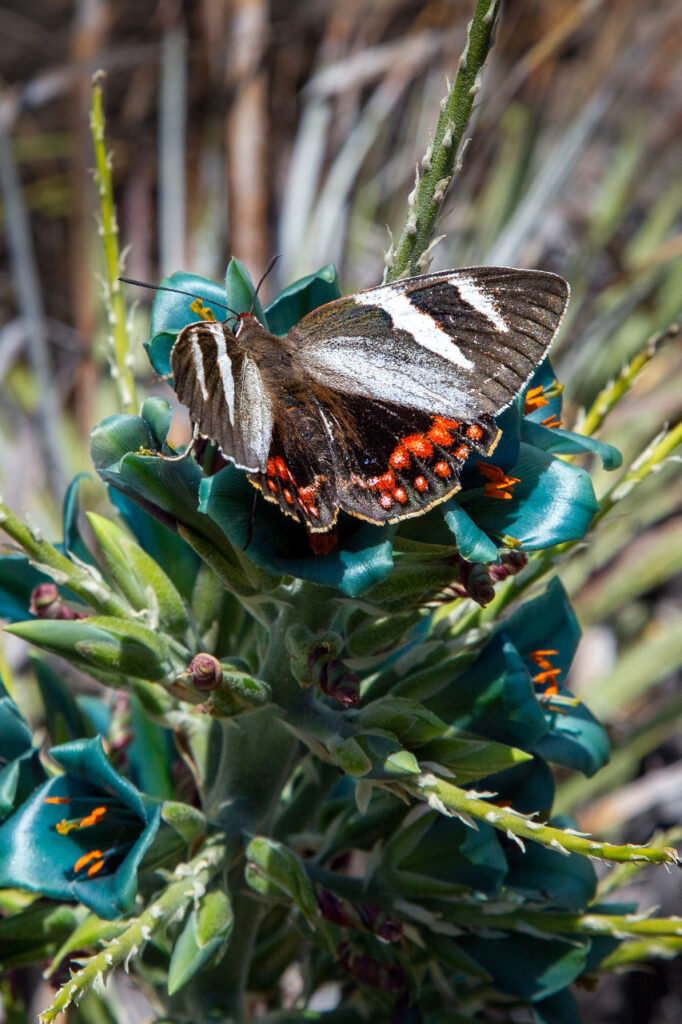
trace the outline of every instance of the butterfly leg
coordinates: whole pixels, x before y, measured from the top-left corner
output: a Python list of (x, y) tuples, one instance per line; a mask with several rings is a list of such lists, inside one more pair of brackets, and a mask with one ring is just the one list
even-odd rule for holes
[(172, 456), (168, 456), (161, 453), (155, 453), (156, 457), (160, 458), (168, 462), (179, 462), (187, 458), (193, 451), (199, 436), (197, 424), (194, 424), (192, 438), (183, 452), (177, 455)]

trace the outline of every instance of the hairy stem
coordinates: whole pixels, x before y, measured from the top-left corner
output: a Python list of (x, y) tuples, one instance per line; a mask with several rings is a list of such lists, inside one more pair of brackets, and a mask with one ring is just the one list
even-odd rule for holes
[(90, 124), (96, 162), (95, 179), (98, 193), (100, 216), (99, 230), (102, 240), (105, 264), (104, 297), (107, 316), (108, 338), (111, 350), (110, 359), (111, 372), (116, 384), (122, 413), (136, 413), (135, 389), (126, 310), (119, 278), (123, 268), (119, 247), (118, 228), (114, 203), (111, 170), (111, 157), (106, 148), (105, 125), (101, 85), (100, 87), (97, 74), (93, 82)]
[(221, 866), (225, 855), (225, 848), (218, 843), (207, 847), (196, 857), (188, 863), (179, 865), (175, 870), (173, 879), (140, 916), (130, 921), (125, 930), (105, 945), (101, 951), (86, 960), (81, 968), (71, 976), (70, 981), (59, 989), (52, 1003), (40, 1016), (40, 1022), (50, 1022), (56, 1020), (60, 1014), (84, 995), (98, 979), (102, 979), (115, 968), (135, 957), (156, 931), (163, 930), (174, 918), (178, 919), (195, 897), (204, 891), (211, 878)]
[(502, 807), (482, 798), (474, 792), (467, 792), (431, 774), (426, 774), (404, 787), (442, 813), (458, 817), (470, 824), (479, 819), (515, 838), (533, 840), (565, 854), (574, 853), (602, 860), (617, 862), (641, 861), (678, 864), (678, 855), (674, 849), (629, 845), (617, 845), (596, 841), (572, 831), (548, 826), (524, 816), (510, 808)]
[(408, 198), (408, 209), (401, 235), (395, 249), (391, 246), (385, 257), (385, 280), (390, 283), (402, 277), (426, 272), (429, 262), (428, 252), (431, 245), (434, 229), (446, 192), (461, 161), (463, 137), (470, 117), (475, 98), (481, 87), (483, 69), (492, 44), (494, 26), (499, 7), (499, 0), (477, 0), (474, 16), (468, 27), (466, 43), (460, 58), (456, 78), (443, 101), (433, 138), (421, 162), (422, 172), (417, 171), (417, 178), (414, 189)]

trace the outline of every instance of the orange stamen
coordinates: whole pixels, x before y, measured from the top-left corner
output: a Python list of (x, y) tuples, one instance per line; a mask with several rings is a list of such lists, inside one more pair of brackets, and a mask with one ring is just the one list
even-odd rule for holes
[(93, 861), (104, 857), (101, 850), (92, 850), (79, 858), (74, 865), (73, 870), (77, 873), (84, 867)]
[(549, 404), (548, 400), (544, 397), (544, 387), (541, 385), (529, 390), (526, 394), (524, 408), (524, 415)]
[(489, 482), (484, 486), (484, 495), (488, 497), (499, 499), (508, 500), (512, 499), (511, 489), (515, 484), (520, 482), (520, 478), (513, 478), (508, 476), (498, 467), (494, 465), (478, 462), (477, 467), (483, 476), (487, 478)]
[(549, 429), (556, 429), (561, 427), (562, 421), (553, 414), (540, 422), (542, 425)]
[(47, 804), (51, 804), (60, 805), (68, 804), (72, 801), (70, 797), (61, 797), (57, 796), (55, 797), (51, 797), (45, 798), (43, 802)]
[(105, 863), (104, 858), (89, 866), (87, 873), (88, 877), (92, 877), (98, 873), (103, 868)]

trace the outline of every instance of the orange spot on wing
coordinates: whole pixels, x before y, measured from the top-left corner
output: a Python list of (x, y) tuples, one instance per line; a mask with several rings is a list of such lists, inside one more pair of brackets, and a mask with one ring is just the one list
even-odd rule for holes
[(427, 437), (432, 441), (442, 447), (449, 447), (453, 442), (453, 438), (451, 433), (445, 426), (440, 417), (436, 417), (432, 426), (427, 433)]
[(451, 475), (452, 471), (450, 466), (444, 461), (440, 461), (434, 465), (434, 472), (441, 477), (445, 478)]
[(275, 462), (273, 458), (268, 458), (267, 467), (267, 476), (274, 476), (276, 472)]
[(467, 437), (473, 440), (479, 440), (484, 436), (484, 432), (482, 428), (476, 424), (472, 424), (467, 428), (466, 433)]
[(402, 445), (414, 454), (421, 458), (430, 458), (433, 453), (433, 445), (426, 436), (419, 434), (413, 434), (401, 439)]
[(408, 467), (410, 463), (410, 455), (408, 451), (400, 445), (394, 451), (390, 457), (389, 460), (390, 465), (396, 469), (404, 469)]
[(454, 455), (457, 459), (462, 460), (466, 460), (469, 454), (470, 450), (467, 445), (461, 445), (455, 450)]
[(272, 480), (268, 479), (267, 481), (267, 485), (269, 489), (271, 492), (276, 494), (278, 491), (278, 487), (276, 483)]
[(390, 509), (393, 503), (393, 498), (391, 494), (385, 491), (380, 494), (379, 503), (384, 509)]
[(294, 500), (293, 496), (291, 492), (288, 488), (283, 488), (283, 494), (287, 503), (291, 505)]
[(414, 482), (414, 486), (416, 490), (422, 493), (428, 489), (428, 483), (424, 476), (419, 475), (415, 478)]
[(394, 492), (394, 497), (399, 503), (404, 504), (408, 499), (407, 494), (403, 487), (397, 487)]
[(286, 481), (290, 479), (290, 474), (288, 469), (283, 459), (279, 456), (274, 459), (275, 468), (277, 474), (282, 480)]

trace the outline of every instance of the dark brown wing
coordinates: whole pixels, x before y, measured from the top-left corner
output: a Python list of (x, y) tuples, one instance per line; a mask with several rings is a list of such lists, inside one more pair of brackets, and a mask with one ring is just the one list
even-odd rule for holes
[(265, 385), (259, 368), (255, 360), (247, 356), (223, 324), (210, 321), (201, 321), (183, 328), (172, 349), (170, 358), (175, 390), (180, 401), (188, 407), (192, 421), (202, 435), (218, 445), (224, 454), (242, 469), (265, 470), (271, 442), (274, 418), (272, 397)]
[(296, 399), (289, 395), (289, 404), (279, 409), (274, 428), (265, 472), (249, 474), (249, 479), (262, 493), (266, 499), (277, 504), (284, 513), (302, 522), (311, 533), (325, 532), (333, 528), (338, 512), (338, 502), (336, 493), (334, 460), (322, 409), (317, 403), (301, 396)]
[(336, 487), (336, 499), (340, 508), (352, 515), (376, 523), (394, 522), (417, 515), (444, 501), (460, 489), (460, 473), (468, 458), (492, 453), (499, 437), (499, 431), (491, 418), (484, 416), (471, 423), (452, 419), (438, 414), (429, 414), (403, 406), (347, 396), (343, 402), (343, 421), (339, 423), (331, 409), (326, 414), (334, 429), (333, 451)]

